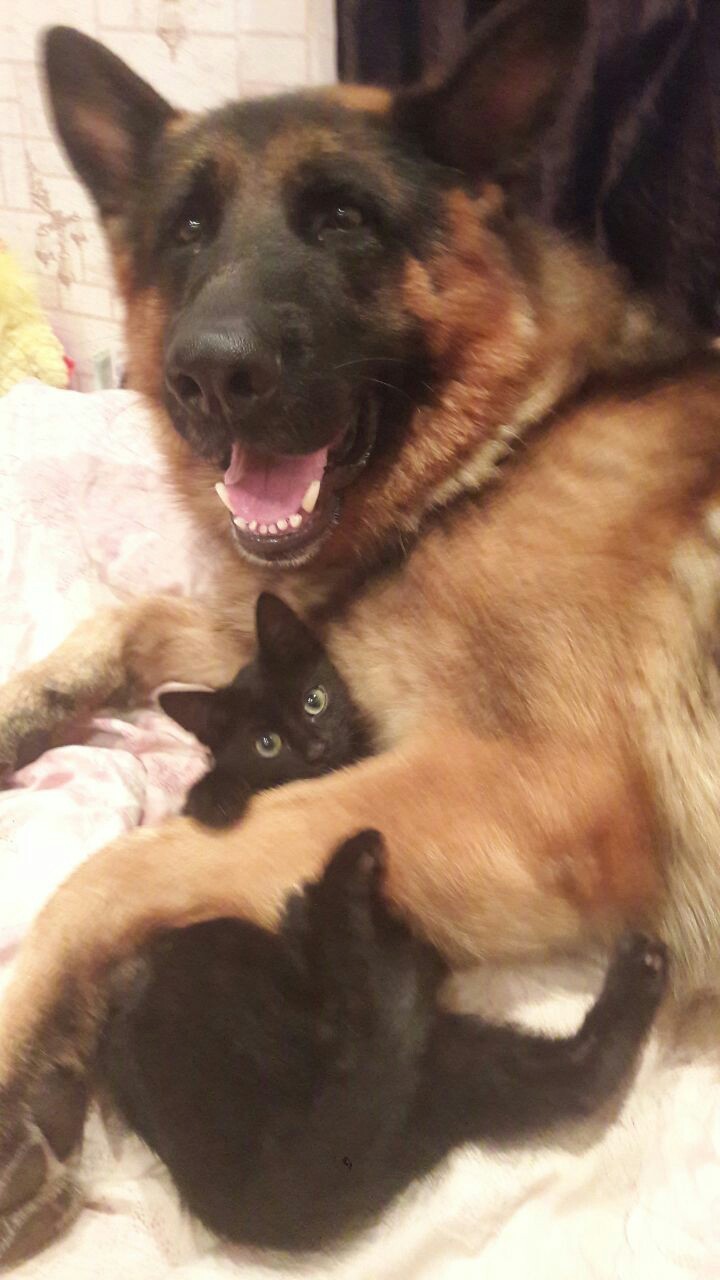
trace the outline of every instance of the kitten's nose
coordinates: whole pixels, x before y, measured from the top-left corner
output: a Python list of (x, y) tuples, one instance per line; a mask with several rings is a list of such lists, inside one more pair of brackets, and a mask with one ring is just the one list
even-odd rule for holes
[(307, 749), (307, 756), (310, 762), (317, 762), (325, 754), (326, 746), (325, 742), (321, 740), (317, 740), (310, 743)]

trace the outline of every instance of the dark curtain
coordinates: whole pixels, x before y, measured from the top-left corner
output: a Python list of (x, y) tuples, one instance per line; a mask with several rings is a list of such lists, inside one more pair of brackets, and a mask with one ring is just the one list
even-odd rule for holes
[(340, 80), (396, 86), (417, 80), (437, 65), (448, 61), (460, 45), (466, 32), (497, 0), (337, 0), (338, 60)]
[(717, 332), (720, 323), (720, 0), (590, 0), (590, 21), (585, 43), (556, 121), (542, 148), (542, 214), (551, 222), (599, 243), (642, 286), (689, 310), (693, 318)]
[[(536, 153), (533, 189), (537, 213), (556, 225), (599, 244), (644, 287), (686, 310), (704, 325), (720, 332), (720, 0), (588, 0), (588, 29), (554, 121)], [(506, 0), (337, 0), (340, 78), (395, 86), (416, 80), (453, 56), (469, 26)]]

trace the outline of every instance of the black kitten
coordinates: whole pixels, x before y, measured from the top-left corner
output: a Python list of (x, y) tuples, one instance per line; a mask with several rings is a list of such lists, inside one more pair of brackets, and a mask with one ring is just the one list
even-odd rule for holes
[(365, 832), (341, 845), (320, 880), (291, 899), (278, 935), (238, 919), (216, 920), (171, 932), (145, 950), (130, 981), (127, 969), (116, 985), (116, 1004), (106, 1030), (100, 1061), (114, 1097), (130, 1124), (166, 1162), (188, 1206), (216, 1233), (230, 1240), (284, 1249), (318, 1249), (368, 1222), (412, 1180), (426, 1173), (456, 1145), (467, 1141), (516, 1139), (567, 1118), (586, 1116), (609, 1098), (627, 1078), (666, 986), (667, 954), (662, 944), (631, 934), (621, 942), (610, 965), (602, 992), (575, 1035), (557, 1040), (441, 1010), (435, 996), (446, 970), (433, 948), (415, 938), (385, 905), (380, 886), (381, 842), (376, 832)]
[(232, 684), (213, 692), (175, 691), (159, 695), (161, 708), (208, 747), (214, 756), (215, 766), (191, 788), (183, 811), (205, 825), (222, 827), (238, 821), (252, 793), (298, 779), (319, 776), (356, 760), (368, 750), (362, 721), (347, 688), (316, 636), (280, 598), (265, 592), (258, 597), (256, 609), (257, 654), (253, 662), (241, 669)]

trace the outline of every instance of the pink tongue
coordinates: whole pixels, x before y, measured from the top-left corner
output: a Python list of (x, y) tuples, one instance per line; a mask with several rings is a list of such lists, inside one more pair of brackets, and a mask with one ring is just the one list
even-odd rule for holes
[(247, 522), (267, 523), (289, 518), (300, 510), (302, 499), (313, 480), (321, 481), (327, 461), (328, 446), (310, 455), (281, 457), (270, 460), (255, 458), (247, 454), (236, 443), (233, 447), (231, 463), (223, 478), (234, 515), (239, 516)]

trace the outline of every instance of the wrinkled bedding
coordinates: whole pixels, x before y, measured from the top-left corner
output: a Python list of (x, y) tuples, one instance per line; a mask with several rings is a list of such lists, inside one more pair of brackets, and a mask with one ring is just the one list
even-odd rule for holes
[[(714, 1045), (720, 1023), (714, 1006), (702, 1001), (691, 1010), (665, 1014), (645, 1053), (636, 1083), (620, 1110), (517, 1151), (460, 1151), (424, 1186), (411, 1192), (370, 1236), (345, 1251), (299, 1266), (218, 1245), (184, 1214), (161, 1167), (112, 1117), (91, 1116), (84, 1164), (87, 1208), (68, 1236), (15, 1273), (44, 1280), (196, 1280), (232, 1276), (244, 1280), (297, 1275), (344, 1280), (464, 1280), (482, 1275), (483, 1280), (710, 1280), (720, 1280), (720, 1065)], [(78, 621), (103, 605), (149, 590), (198, 593), (208, 585), (202, 547), (186, 517), (174, 503), (140, 398), (124, 391), (82, 395), (25, 383), (0, 400), (0, 679), (49, 651)], [(178, 811), (185, 790), (204, 767), (199, 745), (156, 709), (121, 716), (109, 710), (97, 716), (69, 742), (17, 773), (0, 796), (0, 981), (5, 981), (22, 934), (45, 898), (78, 862), (122, 831)], [(582, 963), (477, 971), (457, 984), (462, 1005), (560, 1030), (572, 1029), (600, 984), (600, 958)]]

